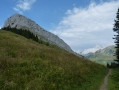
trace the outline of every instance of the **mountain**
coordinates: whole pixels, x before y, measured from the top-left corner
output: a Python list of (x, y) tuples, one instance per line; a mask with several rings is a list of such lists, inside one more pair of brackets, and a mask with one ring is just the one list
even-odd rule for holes
[(68, 45), (61, 39), (57, 36), (52, 33), (47, 31), (41, 27), (33, 21), (30, 19), (24, 16), (19, 14), (16, 14), (7, 19), (5, 23), (4, 24), (4, 28), (7, 27), (9, 27), (19, 29), (24, 29), (28, 30), (34, 34), (38, 36), (38, 38), (46, 42), (48, 42), (52, 44), (54, 44), (58, 46), (63, 49), (64, 49), (69, 52), (72, 53), (76, 54), (77, 56), (78, 54), (75, 53), (69, 46), (70, 45)]
[(76, 52), (82, 55), (84, 55), (94, 53), (99, 50), (104, 48), (98, 45), (97, 45), (93, 48), (86, 49), (82, 51), (78, 50), (80, 51)]
[(96, 53), (85, 54), (84, 56), (92, 61), (102, 64), (106, 65), (108, 63), (114, 62), (112, 61), (116, 58), (112, 55), (114, 55), (115, 49), (114, 44), (113, 46), (109, 46), (103, 49), (101, 49), (95, 52)]
[(75, 55), (66, 51), (66, 50), (50, 45), (40, 44), (32, 40), (11, 32), (3, 30), (0, 30), (0, 90), (98, 90), (100, 87), (104, 78), (107, 73), (107, 68), (102, 65), (98, 64), (97, 64), (86, 59)]

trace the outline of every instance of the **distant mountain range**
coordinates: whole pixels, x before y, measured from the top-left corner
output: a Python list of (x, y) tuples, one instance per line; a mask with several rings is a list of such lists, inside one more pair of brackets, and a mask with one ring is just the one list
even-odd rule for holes
[(108, 63), (114, 62), (113, 61), (115, 58), (113, 55), (115, 51), (115, 49), (114, 45), (111, 46), (109, 46), (105, 48), (99, 47), (101, 46), (97, 46), (94, 48), (89, 49), (82, 51), (84, 52), (79, 53), (81, 54), (92, 61), (105, 65)]
[(80, 51), (80, 50), (76, 52), (82, 55), (85, 55), (90, 53), (94, 53), (98, 50), (105, 48), (104, 47), (97, 45), (93, 48), (86, 49), (82, 51)]

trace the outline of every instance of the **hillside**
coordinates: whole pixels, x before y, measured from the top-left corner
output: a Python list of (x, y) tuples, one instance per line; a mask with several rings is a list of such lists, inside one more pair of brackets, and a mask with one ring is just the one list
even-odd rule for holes
[(40, 44), (30, 39), (27, 39), (22, 36), (6, 31), (0, 30), (0, 90), (80, 90), (97, 90), (101, 85), (103, 81), (103, 79), (107, 72), (107, 69), (103, 66), (92, 62), (83, 58), (77, 56), (57, 47), (53, 46), (47, 46), (43, 44)]
[(92, 61), (105, 65), (108, 63), (114, 62), (112, 61), (116, 58), (112, 55), (114, 55), (115, 50), (114, 46), (110, 46), (108, 47), (107, 47), (103, 49), (99, 50), (94, 53), (90, 53), (85, 55), (85, 57), (86, 57)]
[[(56, 35), (55, 35), (47, 30), (44, 29), (40, 26), (34, 21), (22, 15), (18, 14), (15, 14), (10, 17), (5, 21), (3, 29), (4, 28), (8, 28), (8, 27), (12, 28), (21, 29), (27, 30), (33, 33), (33, 34), (39, 36), (37, 37), (43, 41), (45, 41), (55, 45), (71, 53), (75, 54), (75, 52), (71, 49), (69, 45), (67, 44), (60, 38)], [(76, 55), (78, 55), (77, 53)]]

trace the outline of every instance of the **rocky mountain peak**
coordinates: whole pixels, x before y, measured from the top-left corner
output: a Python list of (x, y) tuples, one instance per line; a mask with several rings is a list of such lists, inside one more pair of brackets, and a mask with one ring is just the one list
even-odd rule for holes
[(24, 16), (19, 14), (16, 14), (7, 19), (5, 23), (4, 22), (4, 27), (8, 27), (20, 29), (25, 29), (30, 31), (36, 35), (37, 35), (39, 39), (41, 39), (45, 41), (47, 41), (58, 46), (63, 49), (64, 49), (69, 52), (71, 53), (75, 53), (73, 51), (69, 46), (70, 45), (68, 45), (61, 39), (59, 37), (48, 31), (47, 31), (41, 27), (33, 21), (30, 19)]

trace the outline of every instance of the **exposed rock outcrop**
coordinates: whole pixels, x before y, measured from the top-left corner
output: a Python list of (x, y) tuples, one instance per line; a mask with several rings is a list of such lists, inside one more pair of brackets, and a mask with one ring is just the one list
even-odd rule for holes
[(64, 49), (69, 52), (72, 53), (76, 54), (64, 41), (57, 36), (53, 34), (52, 33), (45, 30), (33, 21), (32, 20), (27, 18), (28, 17), (26, 17), (22, 15), (16, 14), (7, 19), (5, 23), (4, 22), (4, 27), (8, 27), (20, 29), (26, 29), (30, 31), (36, 35), (37, 35), (39, 39), (41, 39), (45, 41), (47, 41), (58, 46), (63, 49)]

